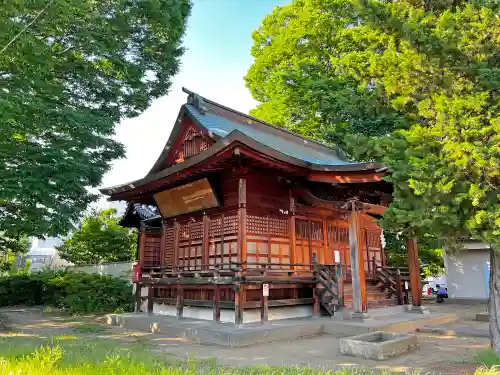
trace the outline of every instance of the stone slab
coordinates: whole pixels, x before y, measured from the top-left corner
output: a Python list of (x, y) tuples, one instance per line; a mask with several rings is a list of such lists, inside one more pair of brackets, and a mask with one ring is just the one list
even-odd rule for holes
[(111, 314), (107, 316), (108, 324), (121, 326), (133, 330), (146, 331), (205, 344), (210, 344), (231, 347), (239, 347), (252, 345), (260, 343), (285, 340), (291, 341), (304, 337), (308, 337), (326, 334), (341, 338), (375, 331), (396, 332), (410, 332), (427, 325), (443, 324), (457, 319), (455, 314), (436, 314), (424, 315), (405, 313), (396, 314), (363, 322), (350, 320), (323, 318), (315, 318), (287, 319), (269, 322), (265, 324), (251, 323), (237, 326), (232, 323), (218, 323), (211, 321), (184, 318), (180, 320), (174, 317), (162, 315), (149, 315), (142, 313), (129, 313), (127, 314)]
[(356, 336), (340, 339), (340, 350), (341, 354), (369, 359), (382, 360), (408, 352), (418, 347), (418, 337), (415, 335), (394, 333), (377, 331)]
[(489, 313), (487, 312), (476, 313), (476, 321), (487, 322), (489, 322)]

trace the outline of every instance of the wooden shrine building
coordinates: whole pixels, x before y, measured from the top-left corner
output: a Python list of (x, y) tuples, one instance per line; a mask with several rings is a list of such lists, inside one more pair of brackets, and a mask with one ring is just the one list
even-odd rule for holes
[(391, 198), (392, 186), (383, 180), (386, 170), (377, 164), (348, 162), (337, 150), (228, 108), (186, 90), (188, 101), (182, 106), (165, 148), (151, 170), (144, 178), (125, 184), (100, 190), (112, 200), (128, 201), (129, 205), (121, 225), (139, 228), (137, 291), (147, 290), (147, 295), (138, 293), (138, 309), (143, 311), (239, 323), (262, 320), (333, 313), (343, 308), (353, 308), (354, 316), (363, 317), (367, 309), (403, 303), (402, 286), (406, 277), (410, 281), (413, 305), (420, 306), (421, 301), (418, 250), (414, 241), (409, 241), (409, 273), (397, 272), (387, 265), (381, 242), (381, 230), (373, 218), (383, 213)]

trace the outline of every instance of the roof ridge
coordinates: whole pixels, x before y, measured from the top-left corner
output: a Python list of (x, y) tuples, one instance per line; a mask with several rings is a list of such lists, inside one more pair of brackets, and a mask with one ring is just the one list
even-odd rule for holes
[(262, 120), (255, 117), (225, 106), (219, 103), (215, 102), (200, 95), (184, 87), (182, 87), (183, 92), (195, 96), (191, 102), (186, 103), (194, 106), (198, 109), (204, 114), (207, 111), (203, 104), (196, 100), (197, 97), (208, 103), (223, 109), (244, 117), (250, 120), (255, 121), (263, 125), (267, 126), (271, 128), (302, 139), (307, 141), (312, 142), (319, 146), (321, 146), (330, 150), (336, 152), (338, 157), (343, 158), (346, 162), (348, 160), (342, 151), (338, 147), (331, 146), (311, 138), (306, 137), (290, 130), (286, 128), (277, 126), (270, 123)]

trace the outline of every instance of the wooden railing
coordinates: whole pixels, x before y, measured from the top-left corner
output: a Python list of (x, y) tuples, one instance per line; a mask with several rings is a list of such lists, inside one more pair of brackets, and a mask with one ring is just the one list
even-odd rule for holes
[[(241, 262), (231, 262), (217, 265), (207, 264), (199, 265), (199, 269), (185, 271), (179, 266), (175, 270), (167, 268), (163, 270), (151, 273), (149, 278), (142, 278), (139, 282), (140, 286), (149, 286), (148, 303), (148, 312), (152, 314), (153, 302), (177, 304), (177, 317), (182, 317), (185, 301), (183, 296), (185, 288), (198, 287), (213, 291), (213, 300), (188, 300), (189, 305), (213, 307), (213, 319), (218, 322), (220, 318), (220, 307), (235, 307), (235, 324), (241, 324), (243, 309), (261, 307), (261, 321), (266, 323), (268, 307), (307, 304), (313, 304), (314, 315), (320, 315), (320, 304), (331, 315), (339, 309), (343, 301), (342, 274), (342, 267), (335, 265)], [(296, 298), (292, 300), (270, 300), (264, 291), (264, 287), (268, 290), (278, 284), (298, 284), (313, 290), (313, 298)], [(253, 290), (261, 288), (261, 301), (243, 301), (242, 290), (248, 287)], [(154, 288), (177, 288), (177, 299), (155, 297)], [(220, 288), (230, 286), (234, 293), (234, 301), (220, 301)], [(142, 299), (139, 295), (136, 303), (141, 304)]]

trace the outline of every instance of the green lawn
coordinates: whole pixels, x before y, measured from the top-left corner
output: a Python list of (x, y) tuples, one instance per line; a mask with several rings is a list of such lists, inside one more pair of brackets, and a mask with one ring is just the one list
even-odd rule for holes
[[(14, 335), (0, 337), (0, 374), (39, 375), (171, 375), (258, 375), (318, 375), (322, 374), (341, 375), (366, 375), (372, 373), (349, 369), (341, 369), (328, 371), (309, 368), (274, 368), (261, 366), (250, 368), (225, 367), (218, 365), (215, 360), (181, 362), (172, 358), (157, 357), (152, 354), (147, 344), (139, 341), (131, 343), (105, 338), (100, 338), (93, 335), (83, 336), (76, 335), (59, 336), (47, 338), (18, 335)], [(490, 351), (479, 352), (474, 362), (491, 366), (487, 369), (476, 371), (475, 375), (500, 374), (500, 367), (493, 367), (500, 364), (500, 357)], [(75, 333), (94, 333), (97, 329), (91, 324), (80, 326)], [(377, 372), (376, 374), (389, 374)]]
[(47, 375), (172, 375), (196, 375), (200, 374), (211, 375), (272, 375), (318, 375), (322, 374), (343, 375), (364, 375), (368, 373), (355, 370), (334, 370), (328, 371), (306, 368), (273, 368), (269, 367), (235, 368), (218, 366), (215, 360), (209, 361), (193, 361), (181, 362), (173, 360), (165, 363), (159, 358), (154, 356), (146, 346), (139, 343), (129, 344), (108, 339), (88, 338), (78, 338), (74, 336), (62, 336), (45, 339), (36, 337), (10, 336), (0, 338), (0, 374)]

